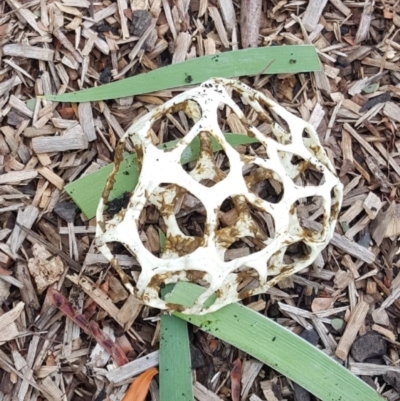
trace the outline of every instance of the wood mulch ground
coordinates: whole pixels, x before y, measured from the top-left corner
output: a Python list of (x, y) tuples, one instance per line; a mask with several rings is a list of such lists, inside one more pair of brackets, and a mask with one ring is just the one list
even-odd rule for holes
[[(73, 203), (63, 189), (67, 183), (112, 162), (114, 149), (119, 138), (136, 117), (173, 96), (172, 91), (82, 105), (35, 100), (37, 95), (60, 93), (96, 86), (192, 58), (245, 47), (311, 43), (315, 45), (324, 69), (319, 73), (271, 76), (243, 79), (314, 125), (344, 185), (344, 202), (333, 240), (313, 265), (264, 294), (244, 302), (307, 339), (345, 365), (392, 401), (400, 399), (399, 333), (400, 327), (400, 248), (400, 133), (400, 2), (395, 0), (342, 1), (338, 0), (263, 0), (260, 9), (257, 1), (157, 0), (96, 0), (1, 0), (0, 5), (0, 400), (120, 400), (134, 376), (157, 363), (159, 324), (152, 318), (160, 312), (137, 305), (121, 284), (116, 274), (97, 256), (93, 241), (95, 222), (65, 207), (65, 202)], [(266, 366), (202, 332), (191, 328), (191, 336), (196, 396), (198, 400), (229, 400), (231, 363), (239, 356), (244, 360), (242, 400), (311, 400), (312, 396)], [(123, 374), (105, 351), (50, 303), (49, 286), (61, 291), (80, 313), (93, 320), (122, 347), (131, 364), (128, 376)], [(79, 271), (94, 282), (84, 289), (74, 284), (74, 275)], [(322, 207), (310, 203), (307, 210), (309, 220), (318, 219)], [(159, 401), (157, 383), (153, 380), (148, 400)]]

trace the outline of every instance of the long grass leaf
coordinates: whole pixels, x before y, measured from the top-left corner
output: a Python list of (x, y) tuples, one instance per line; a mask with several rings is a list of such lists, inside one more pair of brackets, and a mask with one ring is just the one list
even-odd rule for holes
[[(229, 343), (261, 361), (300, 385), (323, 401), (341, 400), (350, 401), (383, 401), (382, 397), (372, 388), (334, 360), (315, 347), (305, 341), (300, 337), (266, 317), (242, 305), (236, 303), (227, 306), (213, 313), (201, 316), (197, 315), (186, 315), (176, 312), (174, 315)], [(166, 298), (169, 303), (192, 306), (195, 300), (205, 289), (190, 283), (178, 283)]]
[(160, 357), (159, 361), (160, 377), (160, 401), (167, 401), (172, 400), (177, 401), (190, 401), (194, 400), (193, 396), (192, 375), (190, 350), (187, 323), (175, 316), (163, 314), (161, 318), (160, 339)]
[(320, 70), (320, 63), (314, 46), (310, 45), (300, 46), (280, 46), (264, 47), (227, 52), (201, 57), (164, 67), (126, 79), (97, 87), (60, 95), (47, 95), (45, 99), (63, 102), (82, 102), (112, 99), (179, 87), (201, 83), (212, 77), (220, 77), (227, 78), (256, 75), (260, 73), (267, 74), (294, 73), (316, 71)]
[[(111, 173), (114, 165), (110, 164), (73, 182), (65, 187), (66, 192), (68, 193), (87, 218), (91, 218), (95, 216), (97, 206), (108, 177)], [(124, 192), (132, 191), (138, 182), (139, 172), (136, 155), (130, 153), (121, 163), (118, 175), (117, 174), (114, 188), (110, 195), (110, 200), (120, 198)], [(197, 159), (199, 152), (199, 140), (197, 136), (182, 154), (181, 161), (184, 164)], [(227, 141), (233, 146), (255, 143), (256, 140), (245, 135), (233, 134), (225, 134)], [(160, 148), (169, 149), (176, 145), (177, 140), (159, 146)], [(213, 139), (213, 150), (217, 151), (221, 149), (220, 145)]]

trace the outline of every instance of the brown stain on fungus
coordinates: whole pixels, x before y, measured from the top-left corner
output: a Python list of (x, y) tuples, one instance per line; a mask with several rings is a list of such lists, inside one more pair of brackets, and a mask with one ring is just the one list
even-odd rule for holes
[(180, 257), (191, 253), (201, 246), (203, 246), (205, 242), (205, 237), (192, 237), (186, 238), (180, 235), (171, 236), (173, 235), (167, 235), (165, 242), (164, 249), (164, 253), (168, 253), (168, 252), (177, 254)]
[(102, 196), (103, 201), (105, 205), (108, 203), (109, 196), (114, 186), (116, 177), (119, 172), (119, 168), (121, 163), (123, 160), (123, 155), (125, 147), (125, 141), (122, 141), (117, 145), (114, 158), (114, 168), (112, 172), (107, 180), (106, 185), (103, 191)]

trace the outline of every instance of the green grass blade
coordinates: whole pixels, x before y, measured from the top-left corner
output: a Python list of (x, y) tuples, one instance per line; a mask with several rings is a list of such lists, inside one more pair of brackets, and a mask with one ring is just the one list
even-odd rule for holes
[[(91, 218), (95, 216), (97, 206), (99, 201), (107, 179), (111, 173), (114, 165), (110, 164), (71, 183), (65, 186), (66, 191), (74, 201), (87, 218)], [(114, 188), (110, 195), (110, 200), (118, 198), (125, 192), (133, 190), (137, 183), (139, 175), (137, 160), (135, 154), (129, 154), (121, 163), (119, 171), (116, 177)], [(181, 160), (182, 164), (184, 164), (197, 159), (199, 152), (199, 139), (197, 136), (192, 142), (189, 147), (184, 150)], [(245, 135), (235, 134), (225, 134), (227, 141), (233, 146), (255, 143), (256, 140)], [(158, 146), (164, 149), (171, 149), (177, 142), (177, 140)], [(217, 151), (221, 149), (220, 145), (213, 139), (213, 150)]]
[[(167, 401), (172, 400), (181, 401), (193, 401), (192, 371), (191, 366), (191, 360), (188, 330), (188, 326), (186, 322), (173, 315), (161, 314), (160, 341), (159, 377), (160, 391), (160, 401)], [(161, 255), (163, 252), (166, 238), (163, 232), (159, 229), (159, 238), (161, 250)], [(161, 292), (163, 297), (172, 290), (173, 285), (167, 285)]]
[[(380, 401), (384, 400), (376, 391), (324, 353), (301, 338), (268, 318), (237, 303), (225, 307), (216, 312), (202, 316), (194, 315), (184, 315), (180, 313), (173, 313), (178, 317), (199, 327), (204, 331), (217, 337), (248, 353), (300, 385), (323, 401)], [(193, 305), (194, 300), (205, 290), (201, 287), (188, 283), (179, 283), (166, 298), (168, 302), (189, 306)]]
[(161, 317), (160, 340), (159, 376), (160, 384), (160, 401), (190, 401), (194, 400), (193, 392), (191, 362), (187, 323), (175, 316), (164, 314)]
[(82, 102), (112, 99), (185, 86), (189, 84), (199, 84), (212, 77), (230, 78), (235, 77), (256, 75), (260, 73), (267, 74), (296, 73), (321, 70), (320, 63), (314, 45), (302, 45), (300, 46), (276, 46), (255, 48), (235, 51), (230, 51), (213, 55), (201, 57), (164, 67), (126, 79), (97, 87), (60, 95), (47, 95), (45, 99), (63, 102)]

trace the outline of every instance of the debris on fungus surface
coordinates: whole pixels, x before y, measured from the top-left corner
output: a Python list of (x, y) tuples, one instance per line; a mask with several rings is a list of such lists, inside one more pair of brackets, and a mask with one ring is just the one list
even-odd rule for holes
[(59, 280), (64, 270), (63, 262), (59, 256), (52, 257), (52, 254), (48, 252), (44, 246), (40, 244), (34, 244), (32, 248), (33, 258), (29, 259), (28, 263), (28, 267), (30, 272), (34, 279), (37, 286), (38, 293), (41, 294), (48, 287)]
[[(214, 311), (226, 305), (263, 292), (281, 280), (309, 266), (331, 239), (342, 200), (342, 186), (331, 163), (321, 145), (314, 128), (259, 92), (236, 80), (215, 78), (183, 93), (155, 108), (137, 120), (124, 135), (116, 153), (114, 169), (108, 180), (97, 210), (97, 245), (120, 275), (125, 286), (147, 305), (162, 309), (178, 309), (184, 313), (202, 314)], [(116, 213), (110, 213), (107, 207), (127, 141), (132, 141), (137, 155), (140, 173), (138, 184), (129, 196), (129, 201)], [(188, 280), (206, 289), (193, 305), (168, 305), (159, 296), (164, 285)], [(119, 264), (115, 255), (122, 249), (126, 250), (135, 257), (142, 268), (134, 286)], [(229, 131), (250, 137), (258, 141), (251, 145), (234, 147), (227, 142), (224, 133)], [(182, 155), (195, 140), (200, 144), (196, 161), (181, 164)], [(156, 145), (171, 140), (179, 140), (172, 149), (164, 150)], [(161, 232), (166, 239), (162, 248), (156, 235)], [(216, 297), (212, 304), (203, 305), (214, 293)]]

